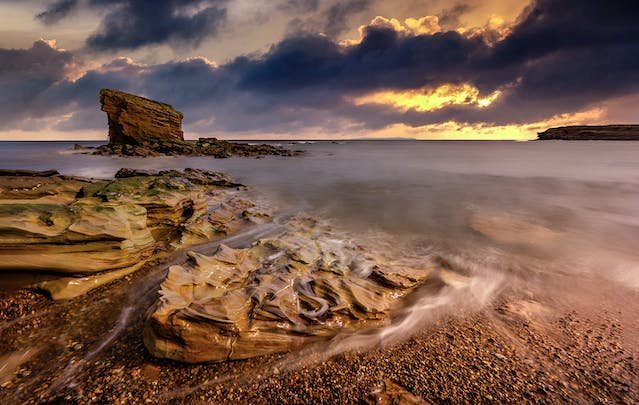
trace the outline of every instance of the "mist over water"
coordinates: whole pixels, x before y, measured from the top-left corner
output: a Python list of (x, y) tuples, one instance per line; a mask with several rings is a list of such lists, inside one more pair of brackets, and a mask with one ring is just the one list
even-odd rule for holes
[[(374, 341), (380, 344), (391, 343), (406, 336), (442, 314), (479, 308), (507, 288), (525, 292), (531, 296), (543, 294), (559, 302), (571, 291), (586, 303), (602, 291), (607, 298), (616, 288), (639, 292), (639, 142), (477, 142), (359, 141), (342, 143), (320, 142), (284, 146), (307, 151), (305, 156), (293, 158), (272, 157), (215, 159), (208, 157), (123, 158), (71, 154), (72, 142), (28, 143), (0, 142), (0, 169), (55, 169), (67, 175), (109, 178), (121, 167), (159, 170), (163, 169), (200, 168), (226, 172), (273, 202), (283, 212), (300, 210), (327, 219), (358, 241), (381, 251), (389, 251), (410, 261), (441, 260), (455, 271), (439, 275), (448, 280), (445, 288), (425, 291), (414, 297), (392, 324), (373, 336), (345, 336), (334, 341), (326, 353), (336, 353), (349, 348), (363, 349)], [(599, 290), (580, 290), (584, 280)]]

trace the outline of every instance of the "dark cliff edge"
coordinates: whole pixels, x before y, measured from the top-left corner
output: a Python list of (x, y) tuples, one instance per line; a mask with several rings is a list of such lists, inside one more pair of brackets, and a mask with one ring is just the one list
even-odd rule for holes
[(625, 141), (632, 140), (639, 140), (639, 125), (602, 125), (600, 126), (570, 126), (551, 128), (545, 131), (538, 133), (538, 140), (621, 140)]

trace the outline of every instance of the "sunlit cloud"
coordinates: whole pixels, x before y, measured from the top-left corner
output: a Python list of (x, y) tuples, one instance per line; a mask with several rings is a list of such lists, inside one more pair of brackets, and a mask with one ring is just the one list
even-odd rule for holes
[(377, 92), (353, 99), (354, 105), (377, 104), (388, 105), (402, 111), (414, 110), (420, 112), (428, 112), (455, 105), (469, 105), (481, 108), (489, 106), (501, 95), (501, 91), (497, 90), (487, 95), (482, 96), (477, 88), (469, 84), (446, 84), (433, 88), (424, 88), (416, 90), (398, 91), (387, 91)]
[(515, 22), (506, 21), (503, 17), (496, 15), (492, 15), (483, 27), (458, 27), (456, 31), (469, 38), (478, 37), (482, 37), (486, 43), (492, 45), (506, 38), (512, 31)]
[[(396, 18), (390, 18), (382, 16), (377, 16), (372, 19), (370, 23), (359, 26), (358, 30), (359, 34), (359, 39), (345, 39), (339, 42), (344, 46), (351, 46), (359, 44), (366, 35), (367, 28), (376, 28), (389, 29), (405, 36), (432, 35), (445, 31), (440, 24), (439, 16), (433, 15), (426, 15), (426, 16), (414, 18), (407, 18), (402, 21)], [(478, 26), (462, 26), (454, 27), (454, 31), (468, 38), (478, 37), (482, 37), (488, 45), (492, 45), (508, 36), (511, 32), (515, 21), (507, 21), (502, 17), (498, 15), (491, 15), (484, 25)]]
[(537, 133), (552, 127), (572, 125), (581, 125), (585, 123), (596, 124), (604, 122), (608, 111), (603, 108), (598, 107), (571, 114), (559, 114), (545, 120), (518, 125), (494, 125), (489, 123), (469, 124), (452, 121), (441, 123), (414, 127), (401, 123), (390, 125), (384, 128), (369, 133), (370, 138), (378, 138), (393, 137), (438, 140), (514, 140), (523, 141), (536, 139)]

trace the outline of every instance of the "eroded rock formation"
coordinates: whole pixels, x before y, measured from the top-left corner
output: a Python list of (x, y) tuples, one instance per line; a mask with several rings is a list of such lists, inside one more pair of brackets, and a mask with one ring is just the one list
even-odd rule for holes
[(601, 126), (571, 126), (551, 128), (543, 132), (538, 133), (538, 140), (639, 140), (639, 125), (605, 125)]
[(190, 260), (183, 265), (172, 266), (161, 287), (159, 302), (147, 321), (144, 333), (145, 345), (154, 356), (188, 362), (220, 361), (245, 358), (290, 350), (315, 341), (330, 338), (341, 332), (385, 324), (403, 296), (430, 278), (437, 269), (435, 264), (424, 259), (418, 268), (399, 262), (391, 262), (343, 238), (309, 218), (295, 218), (287, 224), (287, 232), (279, 238), (259, 240), (248, 249), (232, 249), (223, 245), (211, 256), (189, 252)]
[(258, 145), (225, 141), (214, 138), (201, 138), (196, 142), (185, 141), (182, 129), (182, 113), (175, 110), (171, 105), (116, 90), (104, 89), (100, 93), (101, 110), (107, 112), (109, 131), (109, 144), (95, 148), (84, 148), (80, 145), (76, 145), (73, 149), (86, 153), (90, 153), (98, 155), (110, 155), (135, 156), (142, 157), (187, 155), (196, 156), (212, 156), (218, 158), (225, 158), (233, 156), (255, 156), (270, 155), (291, 156), (296, 153), (286, 149), (265, 144)]
[(257, 214), (250, 214), (255, 205), (240, 195), (239, 186), (222, 174), (201, 170), (167, 171), (155, 173), (123, 169), (118, 172), (114, 180), (99, 180), (62, 176), (54, 172), (0, 172), (0, 271), (37, 272), (53, 272), (68, 276), (39, 285), (51, 292), (54, 298), (68, 298), (139, 269), (145, 262), (177, 247), (203, 242), (231, 233), (249, 224)]
[(116, 90), (104, 89), (100, 91), (101, 110), (107, 113), (109, 130), (109, 143), (113, 145), (142, 145), (156, 141), (180, 142), (184, 140), (182, 128), (183, 113), (175, 110), (171, 105)]

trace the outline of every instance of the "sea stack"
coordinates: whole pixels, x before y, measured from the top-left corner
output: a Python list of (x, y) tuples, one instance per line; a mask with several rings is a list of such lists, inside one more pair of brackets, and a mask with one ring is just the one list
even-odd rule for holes
[(109, 130), (109, 143), (113, 145), (141, 145), (160, 140), (182, 142), (184, 138), (182, 127), (183, 114), (168, 104), (123, 92), (104, 88), (100, 93), (101, 110), (107, 113)]
[(639, 140), (639, 125), (604, 125), (600, 126), (570, 126), (551, 128), (543, 132), (538, 133), (538, 140)]
[(174, 109), (171, 105), (120, 91), (108, 89), (101, 89), (100, 94), (101, 110), (107, 113), (109, 132), (109, 143), (96, 148), (90, 148), (76, 147), (75, 150), (84, 151), (96, 155), (111, 155), (144, 157), (165, 156), (211, 156), (217, 158), (227, 158), (233, 156), (262, 156), (267, 155), (290, 156), (302, 153), (298, 151), (294, 152), (284, 148), (264, 144), (260, 145), (230, 142), (213, 138), (200, 138), (196, 142), (185, 141), (182, 126), (183, 114)]

